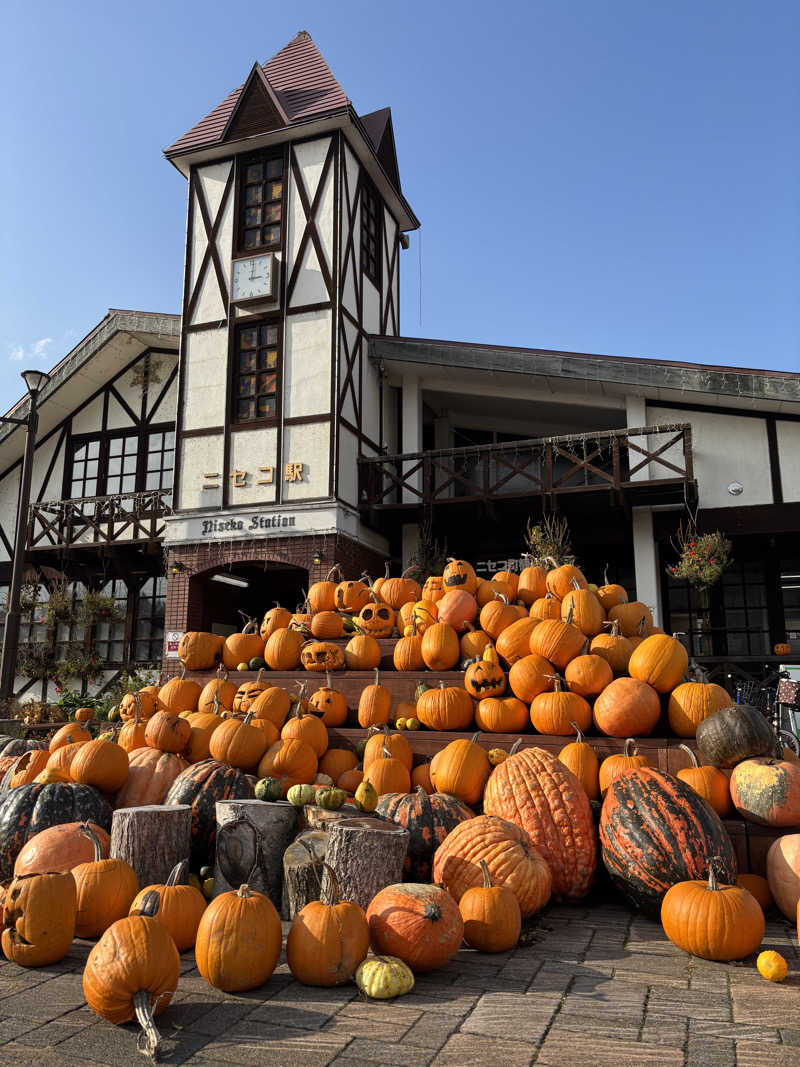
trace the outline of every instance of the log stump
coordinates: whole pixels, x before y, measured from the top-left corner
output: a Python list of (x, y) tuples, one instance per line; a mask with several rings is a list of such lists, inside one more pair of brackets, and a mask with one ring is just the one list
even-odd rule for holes
[(282, 860), (285, 850), (295, 835), (298, 809), (286, 801), (267, 803), (260, 800), (232, 799), (215, 802), (217, 820), (214, 895), (239, 888), (242, 883), (248, 883), (250, 888), (268, 896), (278, 910), (281, 906), (282, 888)]
[(178, 862), (189, 858), (191, 846), (191, 826), (192, 810), (190, 805), (146, 805), (137, 807), (117, 809), (113, 814), (109, 856), (125, 860), (136, 873), (141, 888), (155, 884), (165, 884), (172, 869)]
[[(331, 824), (339, 822), (345, 819), (359, 818), (359, 809), (353, 805), (347, 804), (336, 810), (325, 809), (316, 805), (305, 805), (302, 809), (302, 820), (305, 828), (309, 830), (328, 830)], [(367, 818), (380, 818), (371, 815)]]
[(325, 857), (329, 838), (328, 832), (318, 830), (304, 832), (286, 849), (283, 859), (283, 896), (281, 910), (281, 915), (284, 920), (291, 921), (305, 905), (320, 898), (320, 889), (323, 872), (322, 861)]
[[(373, 818), (353, 818), (330, 824), (328, 833), (329, 838), (325, 861), (333, 869), (339, 885), (340, 899), (358, 903), (365, 911), (373, 897), (386, 886), (402, 881), (403, 867), (410, 835), (407, 830), (388, 821), (382, 822)], [(329, 879), (326, 871), (321, 885), (323, 894), (330, 893)]]

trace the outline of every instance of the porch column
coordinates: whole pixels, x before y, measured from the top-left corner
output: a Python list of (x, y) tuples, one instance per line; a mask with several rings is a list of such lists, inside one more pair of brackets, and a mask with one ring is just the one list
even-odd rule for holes
[(404, 524), (402, 527), (402, 564), (403, 570), (407, 569), (411, 564), (412, 557), (415, 556), (419, 548), (420, 534), (419, 526), (416, 524)]
[[(637, 428), (647, 425), (646, 401), (644, 397), (627, 395), (625, 399), (626, 405), (626, 427), (631, 428)], [(647, 464), (631, 476), (632, 481), (646, 480), (650, 478), (649, 464)], [(630, 465), (634, 467), (644, 458), (634, 451), (630, 451), (629, 456)], [(635, 443), (645, 448), (646, 438), (639, 438)]]
[[(435, 449), (440, 450), (451, 449), (453, 446), (453, 429), (447, 415), (437, 417), (434, 421), (434, 445)], [(446, 498), (453, 496), (455, 486), (452, 484), (445, 489), (441, 495)], [(447, 476), (442, 472), (438, 472), (435, 476), (434, 480), (437, 485), (447, 480)]]
[(661, 587), (658, 554), (653, 532), (653, 518), (652, 509), (635, 507), (632, 512), (632, 525), (636, 595), (638, 600), (650, 607), (656, 625), (660, 625), (661, 615)]
[[(422, 392), (418, 377), (411, 375), (405, 375), (402, 380), (402, 453), (414, 453), (422, 451)], [(422, 473), (421, 468), (409, 477), (409, 484), (418, 490), (422, 490)], [(420, 503), (420, 498), (408, 489), (403, 489), (403, 502)], [(411, 469), (415, 464), (406, 464), (406, 470)]]

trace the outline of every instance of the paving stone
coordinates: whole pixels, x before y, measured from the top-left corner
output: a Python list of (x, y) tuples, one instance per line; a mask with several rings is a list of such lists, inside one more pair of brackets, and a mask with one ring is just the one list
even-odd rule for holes
[(662, 1015), (647, 1010), (644, 1022), (640, 1035), (640, 1040), (645, 1043), (660, 1044), (673, 1047), (683, 1048), (687, 1039), (688, 1027), (688, 1018), (674, 1015)]
[(445, 1015), (423, 1012), (419, 1019), (407, 1032), (403, 1038), (402, 1046), (419, 1046), (434, 1049), (440, 1049), (460, 1024), (459, 1020)]
[(553, 997), (550, 1004), (533, 1001), (534, 1006), (528, 1006), (533, 999), (530, 995), (497, 994), (489, 993), (482, 997), (460, 1028), (463, 1033), (479, 1033), (502, 1038), (512, 1034), (514, 1038), (536, 1045), (541, 1041), (558, 1006), (558, 999)]
[(473, 978), (468, 975), (458, 982), (458, 988), (462, 990), (474, 990), (478, 992), (494, 992), (525, 993), (530, 983), (526, 978), (515, 979), (497, 976), (489, 978)]
[(399, 1042), (413, 1023), (405, 1021), (391, 1021), (371, 1017), (367, 1011), (359, 1014), (347, 1015), (340, 1014), (326, 1020), (321, 1030), (329, 1034), (342, 1035), (348, 1039), (355, 1038), (363, 1038), (375, 1040), (381, 1042)]
[(722, 1040), (743, 1039), (773, 1043), (780, 1043), (779, 1030), (753, 1023), (749, 1024), (693, 1018), (689, 1024), (689, 1037), (708, 1038)]
[(761, 1025), (779, 1027), (796, 1019), (798, 1003), (800, 999), (797, 979), (780, 984), (766, 983), (762, 979), (757, 984), (745, 987), (732, 981), (731, 988), (731, 998), (733, 1006), (733, 1021), (746, 1023), (757, 1019)]
[(699, 996), (689, 991), (675, 990), (659, 987), (652, 990), (648, 1003), (648, 1010), (661, 1014), (673, 1014), (698, 1019), (730, 1021), (731, 1009), (729, 997), (708, 992)]
[(201, 1049), (196, 1058), (201, 1063), (216, 1059), (223, 1062), (250, 1065), (275, 1065), (279, 1067), (324, 1067), (341, 1052), (350, 1040), (340, 1035), (321, 1032), (312, 1032), (276, 1025), (266, 1025), (246, 1020), (232, 1027), (217, 1039), (209, 1042)]
[(402, 998), (405, 1006), (421, 1008), (421, 1010), (461, 1017), (466, 1016), (478, 1001), (478, 995), (467, 995), (452, 991), (448, 994), (441, 992), (418, 992), (416, 989)]
[(268, 1024), (285, 1026), (317, 1031), (329, 1023), (331, 1019), (342, 1005), (326, 1007), (312, 1003), (306, 1007), (296, 1004), (279, 1003), (273, 1000), (257, 1006), (246, 1014), (246, 1018), (250, 1021)]
[[(159, 1018), (177, 1029), (187, 1029), (194, 1033), (213, 1036), (219, 1034), (259, 1008), (253, 1009), (252, 1004), (228, 1001), (220, 1002), (213, 1000), (194, 1000), (190, 999), (173, 1002)], [(265, 1019), (262, 1021), (274, 1021), (274, 1008), (273, 1019)]]
[(405, 1023), (410, 1026), (417, 1022), (422, 1014), (421, 1010), (406, 1006), (404, 998), (397, 998), (389, 1002), (377, 1000), (358, 999), (342, 1007), (336, 1018), (345, 1018), (349, 1017), (364, 1018), (375, 1021), (398, 1023)]
[(603, 1067), (683, 1067), (684, 1059), (682, 1050), (634, 1041), (628, 1041), (595, 1036), (589, 1023), (582, 1038), (572, 1031), (553, 1028), (547, 1035), (536, 1060), (537, 1067)]
[[(87, 1062), (103, 1064), (109, 1067), (128, 1067), (137, 1062), (137, 1036), (140, 1031), (138, 1025), (115, 1026), (109, 1023), (100, 1023), (75, 1032), (73, 1036), (61, 1042), (58, 1046), (58, 1054), (73, 1063)], [(169, 1049), (174, 1048), (175, 1043), (170, 1042)], [(5, 1053), (7, 1046), (1, 1050)]]
[(15, 1067), (68, 1067), (70, 1061), (64, 1058), (54, 1049), (36, 1049), (17, 1043), (12, 1043), (3, 1046), (0, 1050), (0, 1062), (11, 1064)]
[(400, 1067), (427, 1067), (435, 1055), (435, 1050), (407, 1047), (404, 1040), (402, 1044), (395, 1044), (358, 1038), (347, 1045), (344, 1051), (332, 1061), (333, 1067), (364, 1067), (365, 1064), (396, 1065)]
[(710, 1038), (694, 1038), (690, 1037), (687, 1042), (686, 1053), (686, 1067), (735, 1067), (737, 1060), (734, 1041), (730, 1040), (717, 1040)]
[(54, 1047), (66, 1040), (75, 1036), (81, 1032), (73, 1026), (65, 1025), (58, 1022), (50, 1022), (17, 1036), (16, 1042), (22, 1045), (40, 1048), (47, 1048)]
[(520, 1042), (481, 1037), (476, 1035), (459, 1033), (452, 1036), (431, 1062), (436, 1067), (501, 1067), (527, 1067), (532, 1061), (535, 1051), (530, 1045)]
[(601, 1014), (637, 1014), (643, 1019), (645, 1005), (648, 998), (648, 989), (647, 985), (605, 979), (601, 981), (578, 976), (574, 980), (564, 1000), (561, 1011), (583, 1013), (591, 1017)]
[(590, 1031), (593, 1037), (617, 1037), (621, 1040), (635, 1041), (639, 1039), (643, 1018), (638, 1014), (619, 1015), (613, 1014), (596, 1015), (589, 1012), (573, 1013), (558, 1012), (553, 1019), (550, 1032), (557, 1030), (573, 1031), (580, 1034)]
[(800, 1046), (800, 1029), (787, 1029), (781, 1028), (779, 1032), (783, 1044), (793, 1046)]
[(758, 1041), (744, 1040), (736, 1040), (736, 1067), (796, 1067), (800, 1061), (800, 1056), (796, 1046), (762, 1044)]
[(40, 1026), (40, 1022), (32, 1019), (20, 1017), (21, 1018), (0, 1018), (0, 1045), (16, 1040), (19, 1036), (28, 1032)]

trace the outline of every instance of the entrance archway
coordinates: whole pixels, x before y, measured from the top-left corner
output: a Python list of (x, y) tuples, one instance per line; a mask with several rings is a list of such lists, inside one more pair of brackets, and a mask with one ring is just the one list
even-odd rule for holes
[(279, 562), (243, 561), (216, 567), (193, 576), (190, 585), (190, 604), (198, 606), (199, 610), (191, 612), (192, 617), (202, 619), (201, 630), (226, 636), (242, 628), (242, 618), (239, 611), (260, 621), (264, 614), (277, 601), (294, 612), (296, 605), (303, 602), (303, 591), (308, 589), (308, 569)]

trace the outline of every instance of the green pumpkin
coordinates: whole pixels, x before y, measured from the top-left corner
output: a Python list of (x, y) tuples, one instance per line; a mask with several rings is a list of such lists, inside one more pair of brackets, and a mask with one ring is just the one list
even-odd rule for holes
[(299, 784), (291, 787), (288, 791), (286, 797), (289, 802), (297, 807), (301, 807), (307, 804), (315, 804), (317, 793), (313, 786), (305, 784)]
[(342, 807), (345, 801), (346, 797), (344, 790), (333, 787), (317, 791), (316, 802), (319, 807), (330, 810), (336, 810)]
[(267, 802), (277, 801), (283, 798), (283, 789), (279, 780), (274, 778), (266, 778), (258, 781), (255, 787), (255, 798)]
[(213, 878), (214, 872), (214, 866), (204, 866), (200, 868), (199, 875), (199, 879), (201, 883), (209, 878)]
[(366, 738), (358, 741), (355, 745), (355, 752), (358, 757), (359, 761), (363, 761), (363, 759), (367, 741)]
[(266, 668), (266, 663), (263, 657), (253, 657), (249, 662), (249, 669), (255, 671)]

